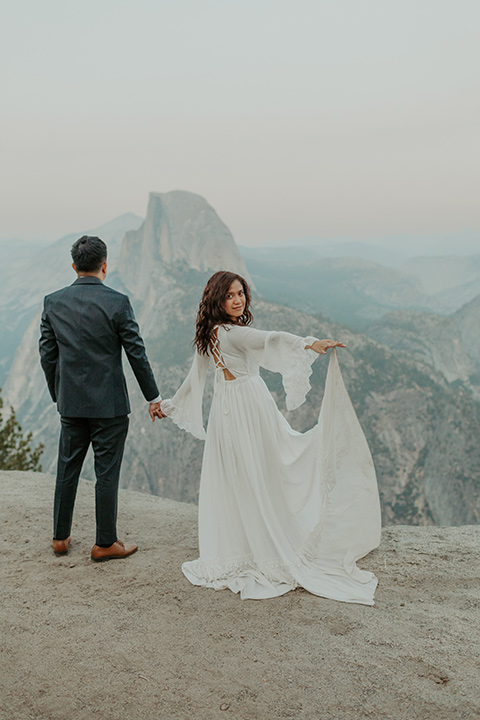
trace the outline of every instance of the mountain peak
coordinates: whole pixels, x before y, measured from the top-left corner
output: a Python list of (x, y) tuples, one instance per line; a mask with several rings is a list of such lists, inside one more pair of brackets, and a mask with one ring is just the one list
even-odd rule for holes
[(124, 243), (119, 268), (120, 274), (124, 270), (131, 274), (132, 262), (133, 257), (143, 279), (150, 275), (153, 268), (159, 265), (208, 272), (226, 269), (248, 277), (248, 273), (246, 267), (231, 233), (212, 207), (201, 196), (187, 191), (177, 190), (165, 193), (150, 193), (147, 214), (144, 222), (138, 230), (127, 233)]

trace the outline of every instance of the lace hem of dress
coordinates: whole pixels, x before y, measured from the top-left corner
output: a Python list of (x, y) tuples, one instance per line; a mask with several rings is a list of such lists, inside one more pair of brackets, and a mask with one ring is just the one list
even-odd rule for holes
[(311, 366), (318, 356), (313, 350), (306, 350), (307, 346), (311, 344), (316, 339), (312, 337), (302, 338), (302, 339), (292, 351), (291, 361), (288, 367), (283, 373), (283, 385), (286, 395), (286, 406), (288, 411), (296, 409), (304, 403), (307, 395), (311, 388), (309, 379), (313, 372)]
[(204, 427), (189, 420), (187, 420), (181, 417), (180, 410), (174, 405), (170, 399), (166, 399), (161, 401), (161, 411), (170, 418), (179, 428), (188, 432), (198, 439), (205, 440), (206, 434)]
[(245, 557), (223, 562), (205, 562), (200, 559), (185, 563), (191, 573), (208, 583), (226, 582), (245, 575), (249, 573), (259, 573), (271, 583), (279, 583), (291, 585), (293, 589), (298, 585), (293, 571), (293, 565), (284, 564), (278, 561), (255, 562), (253, 556), (247, 556)]

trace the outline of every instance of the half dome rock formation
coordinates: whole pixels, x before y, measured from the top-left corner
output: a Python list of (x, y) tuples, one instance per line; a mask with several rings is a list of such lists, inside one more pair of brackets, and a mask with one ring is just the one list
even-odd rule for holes
[(447, 528), (398, 526), (384, 530), (380, 547), (359, 563), (379, 577), (375, 607), (342, 603), (317, 597), (299, 589), (279, 598), (245, 602), (231, 592), (192, 587), (181, 572), (181, 562), (197, 557), (196, 507), (122, 489), (119, 498), (119, 532), (122, 540), (139, 542), (139, 551), (129, 559), (95, 564), (88, 557), (94, 540), (94, 484), (80, 481), (69, 555), (54, 557), (51, 547), (51, 522), (54, 476), (34, 473), (0, 472), (2, 547), (0, 561), (2, 580), (1, 720), (147, 720), (388, 720), (472, 720), (480, 716), (478, 637), (478, 595), (480, 527)]
[(149, 279), (155, 279), (175, 271), (193, 271), (209, 274), (221, 269), (239, 273), (250, 281), (246, 267), (231, 233), (212, 207), (201, 196), (185, 191), (173, 191), (166, 193), (150, 193), (146, 219), (140, 228), (126, 233), (118, 266), (118, 271), (126, 288), (140, 298), (148, 297)]

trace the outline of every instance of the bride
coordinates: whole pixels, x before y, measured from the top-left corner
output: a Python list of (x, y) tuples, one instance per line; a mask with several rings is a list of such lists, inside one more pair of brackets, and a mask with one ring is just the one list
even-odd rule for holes
[[(246, 281), (237, 274), (220, 270), (208, 280), (197, 313), (194, 362), (187, 377), (173, 398), (161, 402), (161, 411), (184, 430), (205, 441), (199, 496), (199, 559), (184, 563), (181, 570), (192, 584), (218, 589), (228, 588), (244, 599), (275, 598), (299, 586), (321, 597), (373, 606), (377, 579), (372, 573), (358, 569), (355, 562), (380, 544), (380, 516), (378, 492), (372, 457), (342, 380), (335, 349), (344, 346), (341, 342), (298, 336), (284, 332), (251, 329), (250, 292)], [(281, 373), (289, 411), (301, 406), (310, 388), (311, 365), (317, 356), (325, 353), (331, 349), (324, 397), (317, 425), (302, 434), (292, 429), (280, 411), (259, 373), (259, 367)], [(202, 400), (208, 365), (215, 365), (214, 393), (206, 434), (203, 426)]]

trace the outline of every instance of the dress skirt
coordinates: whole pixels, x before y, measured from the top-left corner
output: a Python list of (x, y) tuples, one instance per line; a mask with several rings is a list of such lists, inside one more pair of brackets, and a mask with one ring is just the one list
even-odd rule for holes
[(360, 570), (355, 563), (380, 543), (380, 511), (376, 478), (370, 451), (344, 385), (336, 354), (331, 352), (324, 397), (317, 425), (301, 434), (290, 427), (259, 374), (247, 375), (229, 382), (218, 372), (209, 419), (202, 467), (199, 502), (199, 559), (183, 563), (182, 570), (191, 583), (215, 589), (229, 588), (243, 599), (263, 599), (282, 595), (299, 586), (321, 597), (373, 606), (377, 578), (370, 572)]

